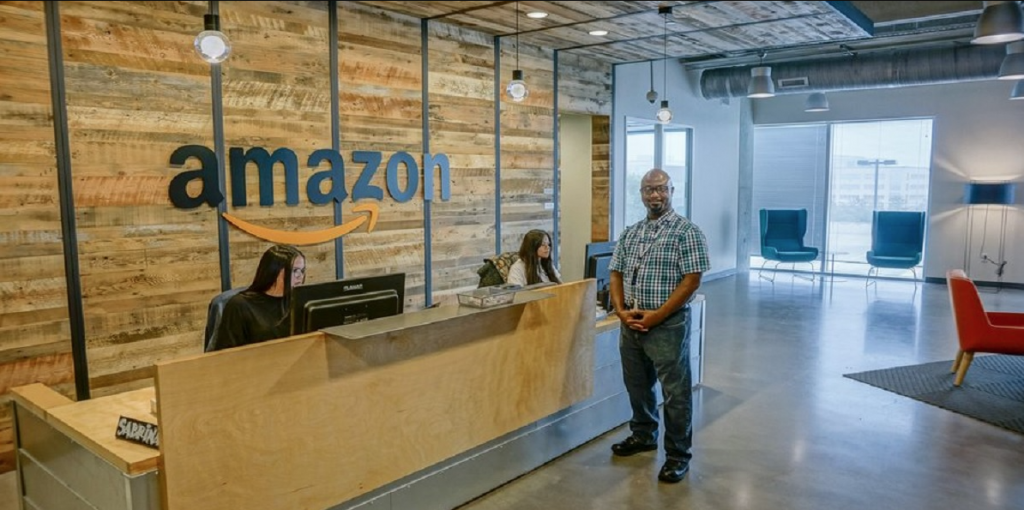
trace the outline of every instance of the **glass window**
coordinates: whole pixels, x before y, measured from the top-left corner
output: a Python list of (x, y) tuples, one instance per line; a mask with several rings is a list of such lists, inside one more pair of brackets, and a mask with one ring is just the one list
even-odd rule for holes
[(647, 213), (640, 196), (640, 183), (643, 176), (653, 168), (662, 168), (672, 179), (674, 190), (672, 205), (675, 211), (684, 216), (688, 216), (689, 202), (690, 140), (692, 128), (676, 125), (661, 125), (649, 120), (626, 118), (625, 188), (620, 195), (624, 203), (625, 227), (642, 220)]
[[(785, 126), (757, 127), (754, 131), (753, 181), (753, 199), (751, 219), (751, 232), (756, 236), (750, 244), (751, 267), (761, 267), (764, 262), (760, 257), (760, 209), (807, 209), (807, 229), (803, 244), (824, 251), (824, 240), (825, 208), (827, 188), (826, 179), (828, 125), (796, 125)], [(794, 269), (818, 270), (820, 260), (803, 265)]]
[[(837, 272), (866, 274), (868, 270), (865, 254), (871, 249), (871, 235), (873, 211), (927, 211), (931, 155), (932, 119), (908, 119), (893, 121), (835, 123), (832, 136), (831, 183), (829, 226), (829, 245), (837, 263)], [(904, 271), (890, 271), (885, 276), (900, 277), (911, 277)]]

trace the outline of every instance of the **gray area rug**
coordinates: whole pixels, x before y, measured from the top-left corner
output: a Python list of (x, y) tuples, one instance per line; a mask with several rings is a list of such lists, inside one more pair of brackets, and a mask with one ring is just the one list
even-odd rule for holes
[(1024, 356), (988, 355), (976, 356), (960, 388), (952, 386), (956, 375), (950, 372), (953, 360), (848, 374), (844, 376), (870, 385), (1020, 433), (1024, 434)]

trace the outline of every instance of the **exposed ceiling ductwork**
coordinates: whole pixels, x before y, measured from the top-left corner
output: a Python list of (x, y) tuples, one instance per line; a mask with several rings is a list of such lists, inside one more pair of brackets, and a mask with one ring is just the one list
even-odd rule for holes
[[(951, 48), (897, 50), (866, 55), (852, 54), (846, 57), (794, 62), (770, 63), (776, 86), (776, 94), (804, 94), (814, 92), (902, 87), (907, 86), (996, 79), (1005, 54), (1004, 46), (965, 45)], [(746, 97), (752, 66), (704, 69), (700, 81), (701, 94), (706, 99), (737, 97)]]

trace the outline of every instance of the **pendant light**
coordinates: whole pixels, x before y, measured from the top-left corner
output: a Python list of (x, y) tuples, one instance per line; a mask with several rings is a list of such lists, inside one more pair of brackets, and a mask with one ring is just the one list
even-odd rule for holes
[(1006, 55), (999, 70), (998, 79), (1003, 80), (1015, 80), (1024, 79), (1024, 41), (1015, 41), (1006, 45)]
[(830, 109), (828, 100), (824, 93), (816, 92), (809, 95), (805, 103), (805, 112), (824, 112)]
[(1018, 1), (985, 1), (983, 11), (979, 18), (974, 31), (974, 37), (971, 42), (975, 44), (999, 44), (1024, 39), (1024, 15)]
[(647, 92), (646, 97), (647, 101), (652, 104), (655, 104), (658, 98), (658, 93), (654, 90), (654, 86), (653, 82), (654, 78), (653, 73), (653, 60), (648, 63), (650, 63), (650, 90)]
[(659, 123), (666, 124), (672, 120), (673, 115), (669, 105), (667, 90), (667, 31), (668, 15), (673, 12), (671, 7), (661, 7), (658, 12), (663, 15), (664, 19), (663, 59), (663, 89), (666, 99), (662, 100), (660, 109), (656, 112), (656, 118)]
[[(201, 58), (210, 63), (220, 63), (227, 59), (231, 51), (231, 45), (229, 40), (225, 34), (220, 31), (219, 14), (209, 13), (204, 15), (204, 31), (198, 34), (194, 41), (194, 45), (195, 49)], [(211, 1), (211, 11), (213, 6)]]
[(762, 65), (766, 53), (762, 52), (760, 56), (760, 65), (756, 67), (751, 68), (751, 78), (748, 84), (748, 98), (760, 98), (773, 97), (775, 94), (775, 89), (773, 81), (771, 77), (771, 67)]
[(1020, 100), (1024, 99), (1024, 80), (1022, 80), (1017, 82), (1013, 89), (1012, 88), (1010, 99), (1013, 100)]
[(515, 6), (516, 10), (516, 68), (513, 72), (513, 79), (509, 83), (506, 90), (507, 94), (512, 101), (517, 102), (521, 102), (529, 95), (529, 91), (523, 77), (525, 76), (519, 66), (519, 2), (517, 1)]

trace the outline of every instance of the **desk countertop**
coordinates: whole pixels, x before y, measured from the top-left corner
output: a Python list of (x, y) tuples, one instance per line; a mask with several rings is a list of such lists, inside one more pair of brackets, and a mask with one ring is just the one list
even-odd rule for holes
[(160, 455), (159, 451), (137, 444), (115, 438), (118, 419), (123, 416), (151, 423), (158, 423), (157, 417), (151, 413), (151, 402), (155, 397), (155, 389), (151, 387), (77, 402), (71, 400), (42, 384), (32, 384), (11, 389), (16, 404), (37, 415), (46, 422), (89, 450), (112, 464), (128, 475), (135, 476), (156, 470)]

